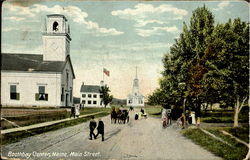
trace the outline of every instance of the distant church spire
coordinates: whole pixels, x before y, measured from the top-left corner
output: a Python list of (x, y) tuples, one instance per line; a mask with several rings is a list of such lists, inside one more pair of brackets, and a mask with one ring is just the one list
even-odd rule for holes
[(138, 93), (139, 91), (139, 81), (137, 75), (137, 65), (136, 67), (136, 76), (133, 83), (133, 91), (134, 93)]
[(136, 68), (136, 79), (138, 79), (137, 74), (137, 65)]

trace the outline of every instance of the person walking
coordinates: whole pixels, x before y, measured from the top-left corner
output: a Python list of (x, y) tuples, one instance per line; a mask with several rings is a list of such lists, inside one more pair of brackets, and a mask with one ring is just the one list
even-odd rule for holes
[(90, 138), (88, 139), (92, 140), (92, 137), (93, 135), (95, 139), (95, 136), (94, 131), (97, 125), (95, 120), (93, 119), (96, 117), (92, 116), (89, 124), (90, 132)]
[(102, 136), (102, 141), (104, 141), (104, 124), (102, 120), (100, 118), (99, 120), (97, 130), (97, 134), (95, 136), (95, 140), (100, 133)]
[(178, 118), (178, 120), (181, 120), (182, 125), (182, 129), (186, 128), (185, 127), (185, 113), (182, 113), (181, 117)]
[(162, 110), (162, 116), (163, 128), (167, 127), (168, 120), (167, 111), (164, 107)]
[(84, 104), (82, 104), (82, 109), (84, 112)]
[(76, 105), (75, 110), (75, 115), (78, 119), (79, 118), (80, 112), (80, 110), (79, 105)]
[(171, 125), (172, 123), (172, 115), (171, 110), (167, 113), (168, 121), (167, 123)]
[(71, 113), (70, 118), (73, 117), (75, 118), (75, 109), (74, 104), (71, 108)]
[(144, 109), (140, 108), (142, 109), (140, 110), (143, 115), (144, 113)]

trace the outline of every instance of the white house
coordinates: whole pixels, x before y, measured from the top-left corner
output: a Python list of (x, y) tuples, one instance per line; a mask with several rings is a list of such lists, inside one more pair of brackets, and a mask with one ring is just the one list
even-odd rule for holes
[(102, 93), (101, 95), (100, 91), (103, 81), (101, 81), (101, 85), (100, 86), (98, 85), (86, 85), (83, 83), (82, 83), (80, 91), (81, 98), (81, 102), (84, 106), (85, 107), (104, 107), (104, 105), (102, 101)]
[(75, 79), (74, 69), (73, 68), (70, 57), (70, 40), (71, 42), (69, 26), (66, 18), (62, 15), (54, 14), (46, 16), (45, 30), (43, 33), (43, 46), (44, 50), (42, 54), (22, 54), (2, 53), (1, 56), (2, 63), (1, 70), (1, 102), (3, 106), (72, 106), (73, 102), (73, 79)]
[(144, 97), (139, 91), (139, 79), (137, 77), (137, 67), (136, 70), (136, 77), (133, 82), (133, 86), (132, 93), (127, 96), (127, 106), (134, 106), (132, 107), (142, 106), (140, 107), (144, 106)]

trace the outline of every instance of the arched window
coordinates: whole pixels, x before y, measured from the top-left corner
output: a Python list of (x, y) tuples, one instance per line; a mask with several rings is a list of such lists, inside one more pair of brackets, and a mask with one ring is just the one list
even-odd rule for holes
[(58, 31), (58, 22), (55, 21), (53, 24), (53, 31)]

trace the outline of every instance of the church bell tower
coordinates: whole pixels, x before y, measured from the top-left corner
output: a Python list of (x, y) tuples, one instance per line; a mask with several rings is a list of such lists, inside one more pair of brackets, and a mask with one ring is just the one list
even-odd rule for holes
[(70, 35), (70, 31), (68, 23), (66, 17), (63, 15), (58, 14), (55, 14), (51, 15), (47, 15), (46, 19), (45, 20), (45, 28), (43, 34), (43, 50), (44, 48), (43, 56), (43, 60), (46, 61), (65, 61), (66, 57), (70, 54), (70, 42), (71, 40)]

